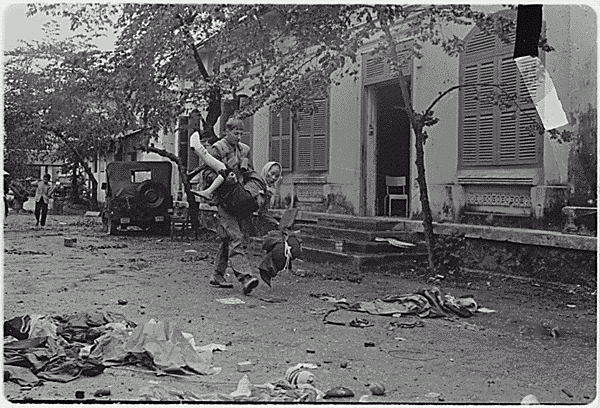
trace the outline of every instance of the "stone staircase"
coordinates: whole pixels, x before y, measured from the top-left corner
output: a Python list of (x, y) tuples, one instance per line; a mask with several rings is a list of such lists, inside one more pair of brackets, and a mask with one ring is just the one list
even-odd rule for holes
[[(347, 216), (320, 213), (304, 214), (300, 212), (294, 225), (294, 229), (300, 231), (300, 235), (303, 241), (303, 259), (319, 262), (326, 262), (345, 263), (357, 270), (396, 261), (415, 259), (426, 259), (427, 255), (421, 234), (407, 230), (403, 219)], [(413, 247), (396, 247), (383, 239), (392, 238), (402, 242), (415, 244)]]

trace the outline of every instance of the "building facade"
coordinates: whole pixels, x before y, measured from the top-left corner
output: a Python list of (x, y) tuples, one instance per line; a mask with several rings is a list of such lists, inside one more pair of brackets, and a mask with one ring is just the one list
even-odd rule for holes
[[(535, 134), (530, 125), (540, 121), (512, 59), (514, 44), (505, 44), (471, 26), (452, 27), (454, 34), (466, 40), (465, 51), (458, 57), (450, 57), (440, 48), (427, 44), (422, 50), (422, 58), (410, 58), (402, 68), (409, 83), (412, 103), (417, 113), (425, 110), (440, 93), (453, 86), (478, 81), (500, 81), (519, 101), (519, 108), (504, 110), (493, 104), (482, 90), (462, 88), (450, 93), (439, 101), (434, 110), (439, 122), (427, 130), (429, 136), (425, 146), (425, 168), (434, 220), (460, 220), (463, 215), (493, 214), (540, 218), (563, 206), (575, 192), (581, 172), (575, 171), (577, 142), (561, 143), (551, 139), (548, 132)], [(410, 128), (397, 81), (393, 79), (386, 64), (370, 55), (378, 42), (365, 43), (359, 51), (357, 80), (349, 77), (330, 87), (328, 94), (315, 101), (315, 110), (294, 116), (288, 111), (276, 112), (265, 106), (247, 120), (244, 141), (251, 146), (254, 165), (258, 170), (269, 160), (282, 162), (284, 173), (276, 206), (284, 208), (292, 205), (307, 210), (367, 216), (383, 216), (387, 213), (385, 176), (406, 176), (409, 217), (418, 218), (421, 212), (415, 162), (415, 137)], [(543, 33), (554, 50), (539, 55), (553, 82), (569, 122), (568, 128), (578, 138), (596, 139), (597, 85), (597, 24), (595, 11), (587, 5), (543, 5)], [(189, 131), (184, 129), (163, 138), (163, 145), (183, 158), (191, 169), (197, 157), (189, 151)], [(413, 41), (399, 34), (397, 40), (400, 53), (408, 53)], [(500, 6), (479, 6), (485, 12), (504, 12)], [(225, 102), (221, 122), (227, 119), (228, 111)], [(394, 208), (393, 215), (404, 214), (404, 208)], [(210, 52), (203, 56), (210, 68)], [(251, 98), (251, 92), (240, 92)]]

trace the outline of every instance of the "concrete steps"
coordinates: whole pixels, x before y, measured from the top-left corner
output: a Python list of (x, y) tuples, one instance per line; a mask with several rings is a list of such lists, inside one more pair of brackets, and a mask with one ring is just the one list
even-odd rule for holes
[(306, 224), (301, 226), (302, 233), (313, 236), (343, 240), (355, 240), (371, 242), (378, 238), (394, 238), (401, 241), (414, 242), (418, 240), (418, 234), (414, 232), (401, 230), (375, 230), (339, 228)]
[[(326, 214), (320, 214), (314, 219), (296, 219), (295, 229), (300, 231), (300, 235), (303, 241), (303, 259), (318, 262), (330, 262), (347, 264), (354, 269), (358, 270), (391, 262), (412, 259), (426, 259), (426, 250), (418, 233), (404, 230), (405, 225), (402, 219), (396, 220), (361, 217), (348, 217)], [(415, 247), (398, 247), (386, 242), (376, 241), (376, 238), (393, 238), (403, 242), (413, 243)]]

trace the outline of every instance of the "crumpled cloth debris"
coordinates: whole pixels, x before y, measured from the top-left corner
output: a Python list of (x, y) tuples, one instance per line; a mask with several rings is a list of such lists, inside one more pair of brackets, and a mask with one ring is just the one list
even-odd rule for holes
[(309, 296), (318, 298), (325, 301), (333, 303), (348, 303), (346, 298), (337, 298), (334, 296), (327, 293), (320, 293), (322, 294), (316, 293), (310, 293)]
[(372, 301), (359, 302), (351, 306), (348, 310), (362, 312), (379, 315), (390, 315), (396, 317), (407, 315), (416, 315), (420, 317), (427, 317), (431, 318), (453, 316), (465, 317), (470, 317), (478, 310), (478, 305), (472, 297), (462, 297), (456, 298), (448, 294), (444, 294), (438, 287), (432, 287), (431, 289), (423, 288), (414, 293), (401, 295), (391, 295)]
[(221, 370), (212, 366), (212, 351), (197, 352), (183, 334), (175, 325), (170, 322), (158, 322), (151, 318), (147, 323), (138, 326), (131, 335), (125, 346), (125, 350), (134, 355), (140, 355), (146, 353), (151, 357), (154, 364), (157, 368), (166, 372), (173, 371), (182, 371), (191, 370), (199, 374), (214, 374)]
[(212, 352), (216, 349), (226, 349), (222, 346), (213, 344), (202, 347), (196, 347), (191, 335), (186, 336), (171, 324), (151, 321), (132, 330), (137, 325), (118, 313), (96, 311), (92, 310), (59, 316), (24, 315), (13, 318), (4, 322), (5, 335), (3, 352), (5, 381), (11, 381), (24, 386), (35, 386), (40, 384), (42, 380), (62, 382), (68, 382), (83, 376), (97, 376), (108, 366), (131, 364), (138, 364), (164, 371), (184, 371), (200, 374), (217, 374), (221, 369), (211, 366)]
[(4, 336), (12, 336), (18, 340), (22, 340), (30, 338), (49, 336), (57, 339), (57, 333), (56, 333), (58, 324), (55, 318), (50, 316), (45, 316), (37, 314), (30, 314), (32, 315), (19, 316), (4, 322)]
[(202, 394), (196, 394), (195, 392), (187, 390), (179, 390), (174, 388), (170, 388), (160, 385), (153, 385), (141, 388), (138, 393), (141, 401), (202, 401), (206, 402), (215, 401), (226, 401), (231, 402), (235, 399), (227, 394), (218, 393)]
[[(93, 355), (82, 352), (89, 345), (104, 334), (113, 330), (113, 326), (108, 325), (120, 324), (124, 327), (133, 327), (136, 323), (129, 322), (123, 315), (107, 312), (101, 312), (93, 310), (60, 316), (46, 316), (35, 314), (18, 316), (4, 322), (4, 373), (8, 380), (23, 385), (35, 386), (40, 384), (40, 380), (63, 382), (69, 382), (81, 376), (95, 376), (103, 372), (105, 366), (97, 353)], [(14, 370), (13, 366), (22, 367)]]
[(206, 394), (197, 394), (191, 391), (185, 390), (180, 390), (159, 385), (155, 385), (144, 387), (139, 390), (140, 400), (147, 401), (225, 401), (230, 403), (249, 402), (312, 402), (323, 399), (324, 393), (310, 384), (299, 384), (295, 386), (291, 384), (284, 379), (280, 379), (271, 383), (259, 384), (251, 384), (247, 375), (245, 373), (239, 381), (235, 390), (229, 394), (217, 392)]

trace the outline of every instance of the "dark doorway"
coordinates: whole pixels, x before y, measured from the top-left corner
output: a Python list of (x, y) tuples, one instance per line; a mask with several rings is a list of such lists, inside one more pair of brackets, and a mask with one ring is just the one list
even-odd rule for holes
[[(404, 107), (400, 86), (396, 84), (387, 84), (376, 88), (377, 119), (376, 154), (376, 215), (388, 215), (385, 201), (386, 191), (386, 175), (393, 176), (407, 176), (407, 193), (410, 186), (409, 170), (410, 166), (410, 127), (408, 114), (400, 107)], [(392, 210), (392, 215), (404, 215), (406, 210), (404, 202), (395, 201)]]

